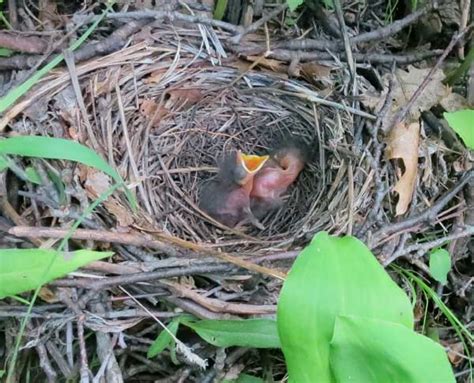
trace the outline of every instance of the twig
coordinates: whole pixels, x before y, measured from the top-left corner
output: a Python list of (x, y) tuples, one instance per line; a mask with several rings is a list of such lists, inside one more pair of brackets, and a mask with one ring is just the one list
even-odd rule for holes
[(440, 212), (459, 192), (474, 176), (474, 168), (465, 173), (452, 189), (434, 203), (431, 207), (416, 215), (409, 217), (406, 219), (392, 224), (388, 224), (374, 234), (375, 243), (380, 242), (380, 240), (394, 233), (402, 231), (415, 226), (423, 222), (433, 223), (436, 220), (437, 216)]
[(144, 272), (119, 276), (100, 279), (91, 281), (91, 278), (65, 279), (58, 280), (51, 283), (52, 285), (66, 287), (79, 287), (88, 289), (99, 290), (112, 286), (129, 284), (141, 282), (150, 282), (156, 280), (168, 278), (178, 277), (196, 274), (210, 274), (215, 273), (230, 272), (233, 268), (228, 265), (201, 265), (195, 266), (169, 269), (152, 272)]
[(284, 4), (279, 5), (276, 9), (264, 16), (259, 19), (255, 22), (251, 24), (236, 35), (230, 40), (232, 44), (239, 44), (242, 38), (246, 35), (254, 32), (258, 30), (263, 24), (272, 19), (282, 12), (287, 9), (288, 5), (285, 1)]
[(273, 314), (276, 312), (276, 305), (252, 305), (248, 304), (227, 302), (212, 298), (207, 297), (200, 294), (179, 284), (168, 281), (161, 281), (160, 284), (168, 288), (175, 296), (187, 298), (197, 303), (214, 312), (248, 315)]
[(15, 51), (36, 54), (44, 53), (48, 47), (48, 43), (42, 39), (36, 36), (26, 36), (11, 32), (0, 31), (0, 47), (8, 48)]
[(428, 251), (434, 248), (441, 246), (449, 241), (474, 235), (474, 225), (470, 225), (472, 226), (468, 226), (463, 230), (432, 241), (419, 244), (416, 244), (409, 246), (394, 253), (391, 257), (384, 261), (384, 266), (386, 266), (393, 262), (396, 259), (402, 256), (415, 252), (417, 253), (417, 257), (421, 257)]
[[(335, 0), (333, 1), (339, 25), (339, 27), (342, 38), (345, 54), (349, 68), (350, 73), (351, 75), (351, 79), (353, 83), (353, 91), (356, 92), (356, 73), (354, 59), (352, 55), (352, 52), (350, 44), (350, 40), (347, 32), (347, 28), (345, 24), (343, 12), (341, 2), (340, 0)], [(353, 92), (352, 96), (357, 96)]]
[[(377, 119), (373, 125), (370, 133), (375, 147), (374, 154), (369, 156), (371, 166), (374, 173), (374, 182), (375, 192), (374, 203), (365, 222), (357, 232), (357, 236), (360, 237), (364, 236), (369, 228), (373, 225), (377, 218), (384, 198), (387, 191), (382, 180), (382, 171), (380, 161), (381, 163), (383, 143), (380, 142), (378, 136), (379, 131), (390, 109), (393, 102), (393, 95), (395, 88), (395, 74), (394, 76), (395, 65), (393, 65), (389, 84), (389, 88), (382, 107), (378, 114)], [(370, 123), (367, 124), (370, 128)]]
[(40, 342), (40, 343), (37, 344), (35, 348), (38, 354), (40, 362), (40, 366), (43, 370), (48, 380), (48, 382), (52, 382), (50, 383), (56, 382), (57, 374), (50, 362), (46, 348), (44, 344)]
[[(465, 27), (466, 29), (467, 25), (469, 19), (469, 15), (471, 8), (471, 0), (462, 0), (460, 1), (461, 5), (461, 16), (460, 21), (459, 32), (461, 32)], [(459, 44), (458, 50), (458, 54), (460, 59), (464, 59), (465, 58), (464, 51), (464, 46), (463, 41), (460, 41)]]
[[(228, 253), (222, 252), (200, 245), (160, 233), (153, 233), (160, 240), (154, 240), (147, 237), (132, 234), (108, 232), (106, 231), (77, 229), (71, 238), (74, 239), (85, 239), (147, 247), (157, 249), (169, 255), (177, 256), (177, 251), (165, 243), (197, 252), (204, 253), (251, 271), (268, 275), (284, 280), (287, 275), (279, 271), (257, 265), (249, 261), (234, 256)], [(63, 238), (66, 234), (68, 230), (63, 229), (39, 227), (16, 226), (9, 230), (9, 234), (21, 237), (36, 238), (40, 237), (55, 238)]]
[[(87, 240), (91, 240), (103, 242), (130, 245), (155, 249), (160, 251), (170, 256), (174, 256), (178, 255), (176, 249), (160, 241), (151, 238), (144, 234), (121, 233), (102, 230), (96, 230), (78, 229), (72, 234), (71, 239)], [(19, 237), (36, 238), (63, 238), (68, 233), (67, 229), (43, 227), (16, 226), (9, 229), (9, 234)]]
[[(431, 9), (427, 7), (419, 10), (410, 14), (404, 18), (396, 21), (389, 25), (370, 32), (360, 34), (354, 37), (350, 38), (350, 44), (355, 45), (372, 41), (385, 39), (399, 32), (406, 27), (412, 24), (428, 12)], [(277, 45), (278, 48), (284, 48), (292, 50), (307, 50), (311, 49), (322, 50), (337, 50), (343, 48), (343, 44), (339, 42), (335, 42), (323, 40), (304, 39), (302, 40), (292, 40)]]
[(18, 12), (16, 2), (16, 0), (8, 0), (8, 9), (9, 21), (13, 29), (18, 29)]
[(355, 37), (351, 40), (351, 44), (357, 44), (376, 41), (386, 39), (391, 36), (392, 36), (401, 31), (408, 26), (414, 23), (431, 10), (431, 6), (427, 6), (414, 12), (399, 20), (397, 20), (390, 24), (377, 30), (361, 34)]
[(207, 17), (198, 15), (186, 15), (178, 12), (166, 11), (158, 11), (144, 10), (142, 11), (123, 12), (109, 13), (106, 17), (110, 19), (144, 19), (144, 18), (169, 21), (171, 23), (176, 20), (188, 23), (195, 23), (217, 27), (230, 32), (237, 34), (243, 31), (242, 27), (218, 20), (211, 19)]
[[(78, 63), (89, 59), (99, 54), (104, 55), (118, 50), (124, 46), (128, 40), (129, 36), (143, 28), (150, 20), (146, 20), (132, 21), (114, 31), (111, 35), (99, 42), (95, 42), (89, 43), (78, 49), (74, 53), (75, 62)], [(44, 56), (18, 55), (0, 59), (0, 70), (13, 69), (28, 69), (34, 67), (39, 61), (44, 59)], [(60, 41), (58, 47), (63, 44)]]
[(155, 316), (139, 301), (135, 297), (122, 287), (118, 287), (126, 294), (139, 306), (153, 318), (169, 335), (176, 343), (176, 351), (181, 353), (186, 360), (191, 363), (203, 369), (205, 369), (207, 365), (207, 360), (203, 359), (198, 355), (196, 354), (176, 337), (164, 324), (164, 323)]
[(87, 355), (87, 351), (85, 343), (84, 332), (84, 325), (83, 325), (85, 317), (82, 314), (77, 321), (77, 333), (79, 345), (80, 353), (80, 383), (89, 383), (89, 376), (90, 372), (88, 364)]
[[(416, 62), (442, 54), (443, 50), (432, 50), (434, 51), (421, 52), (402, 55), (371, 53), (352, 53), (353, 57), (356, 62), (368, 62), (376, 64), (390, 64), (394, 62), (398, 64), (407, 64)], [(282, 61), (290, 62), (297, 57), (300, 62), (315, 61), (322, 61), (333, 60), (335, 56), (341, 60), (346, 60), (346, 55), (342, 52), (334, 55), (326, 52), (315, 52), (295, 51), (284, 49), (273, 49), (266, 57)], [(262, 54), (266, 49), (262, 47), (255, 47), (250, 50), (241, 46), (233, 47), (234, 52), (245, 55)]]
[(404, 120), (406, 116), (417, 100), (421, 95), (431, 80), (434, 74), (441, 66), (447, 56), (455, 46), (470, 30), (472, 26), (469, 26), (459, 33), (453, 36), (450, 42), (443, 52), (443, 53), (438, 59), (436, 63), (430, 70), (420, 85), (413, 94), (408, 102), (396, 115), (391, 123), (390, 127), (394, 127)]

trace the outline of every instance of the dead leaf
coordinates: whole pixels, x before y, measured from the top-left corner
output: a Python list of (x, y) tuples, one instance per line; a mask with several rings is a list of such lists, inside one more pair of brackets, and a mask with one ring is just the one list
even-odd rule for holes
[(94, 199), (99, 197), (99, 196), (107, 191), (110, 187), (110, 180), (108, 176), (104, 173), (92, 168), (87, 167), (85, 178), (85, 182), (84, 186), (87, 192), (91, 194)]
[[(288, 65), (284, 62), (274, 59), (264, 58), (266, 57), (260, 56), (246, 56), (245, 58), (246, 60), (251, 62), (252, 63), (256, 63), (256, 65), (264, 67), (271, 70), (271, 71), (279, 73), (287, 73), (288, 69)], [(247, 69), (250, 69), (250, 65), (249, 68)]]
[(300, 64), (299, 68), (301, 71), (302, 75), (317, 79), (328, 78), (330, 75), (332, 68), (327, 66), (322, 65), (315, 62), (305, 62), (307, 63)]
[(94, 89), (93, 93), (95, 97), (112, 92), (115, 88), (119, 80), (123, 75), (120, 67), (118, 70), (115, 68), (109, 70), (105, 72), (99, 72), (94, 76), (93, 83)]
[(395, 186), (394, 191), (398, 193), (399, 197), (396, 207), (396, 216), (404, 214), (407, 210), (412, 199), (416, 181), (418, 166), (418, 153), (420, 130), (420, 126), (418, 122), (407, 125), (402, 122), (392, 129), (388, 138), (386, 153), (388, 159), (401, 159), (404, 164), (404, 172)]
[(141, 101), (140, 106), (140, 112), (148, 121), (152, 121), (152, 127), (158, 127), (160, 123), (161, 119), (169, 113), (168, 109), (158, 104), (151, 100), (145, 100), (147, 99)]
[(168, 91), (169, 97), (165, 104), (165, 108), (169, 110), (173, 109), (177, 110), (181, 110), (192, 106), (199, 102), (203, 97), (201, 90), (194, 88), (181, 88), (179, 89), (173, 89)]
[[(388, 122), (393, 120), (394, 115), (403, 107), (407, 104), (428, 74), (432, 68), (419, 69), (412, 66), (408, 66), (408, 71), (397, 69), (395, 73), (395, 80), (393, 94), (393, 101), (391, 109), (387, 114), (382, 125), (385, 128), (389, 127)], [(430, 109), (437, 104), (451, 93), (451, 89), (442, 83), (445, 77), (444, 73), (440, 70), (436, 70), (432, 76), (428, 84), (411, 108), (407, 118), (408, 122), (418, 121), (421, 113)], [(375, 114), (380, 111), (384, 103), (388, 88), (389, 79), (390, 73), (384, 77), (383, 82), (386, 86), (382, 92), (377, 92), (374, 90), (369, 91), (361, 97), (362, 104)]]
[[(431, 77), (428, 84), (420, 96), (419, 96), (411, 109), (410, 114), (413, 121), (417, 120), (420, 116), (420, 112), (428, 110), (437, 104), (451, 92), (449, 88), (442, 83), (445, 77), (443, 70), (437, 70)], [(408, 66), (408, 71), (398, 70), (396, 72), (397, 85), (394, 94), (394, 107), (398, 108), (406, 105), (431, 70), (431, 68), (422, 69), (418, 69), (412, 66)]]
[(441, 100), (440, 103), (444, 110), (448, 112), (454, 112), (463, 109), (469, 109), (472, 107), (471, 106), (467, 100), (462, 96), (457, 93), (450, 93), (449, 95)]
[(157, 70), (152, 72), (149, 76), (144, 79), (144, 83), (147, 84), (160, 83), (160, 82), (167, 70), (166, 68), (162, 68), (164, 69)]
[(52, 303), (56, 303), (60, 301), (58, 297), (57, 296), (56, 292), (49, 288), (49, 287), (44, 286), (40, 288), (39, 294), (40, 298), (44, 301), (51, 304)]
[(121, 227), (128, 227), (134, 223), (134, 219), (129, 209), (109, 199), (109, 200), (105, 201), (104, 204), (105, 209), (115, 217), (117, 221), (118, 226), (117, 230), (119, 231)]
[(464, 353), (464, 348), (462, 342), (458, 342), (456, 343), (450, 344), (446, 347), (448, 348), (447, 354), (450, 361), (453, 366), (457, 366), (458, 365), (464, 360), (463, 356), (465, 356)]

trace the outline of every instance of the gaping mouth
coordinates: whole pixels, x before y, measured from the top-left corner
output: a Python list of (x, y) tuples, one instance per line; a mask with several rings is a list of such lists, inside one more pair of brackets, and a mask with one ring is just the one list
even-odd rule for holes
[(239, 157), (241, 162), (245, 169), (248, 173), (253, 174), (259, 171), (270, 157), (267, 155), (263, 156), (251, 155), (244, 154), (239, 151)]

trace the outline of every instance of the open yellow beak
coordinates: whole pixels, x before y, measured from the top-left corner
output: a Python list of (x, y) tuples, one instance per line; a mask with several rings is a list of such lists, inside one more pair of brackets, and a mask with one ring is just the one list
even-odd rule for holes
[(264, 165), (269, 158), (268, 154), (264, 156), (250, 155), (245, 154), (239, 151), (238, 153), (239, 159), (241, 163), (245, 169), (249, 174), (254, 174), (258, 172)]

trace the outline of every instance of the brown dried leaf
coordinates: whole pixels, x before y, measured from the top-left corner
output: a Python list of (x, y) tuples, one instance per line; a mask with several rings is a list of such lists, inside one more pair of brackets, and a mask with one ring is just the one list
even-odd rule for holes
[(440, 104), (443, 108), (445, 110), (448, 112), (454, 112), (463, 109), (470, 109), (473, 105), (469, 105), (469, 102), (462, 96), (457, 93), (450, 93), (447, 97), (443, 98), (440, 102)]
[(44, 301), (51, 304), (52, 303), (56, 303), (60, 301), (56, 293), (56, 291), (54, 291), (48, 287), (44, 286), (40, 288), (39, 294), (40, 298)]
[[(387, 114), (383, 126), (388, 127), (387, 122), (391, 121), (396, 112), (406, 105), (428, 74), (431, 68), (419, 69), (412, 66), (408, 66), (408, 71), (397, 69), (395, 73), (395, 82), (393, 94), (393, 101), (391, 110)], [(408, 122), (416, 121), (419, 119), (421, 112), (426, 111), (430, 109), (437, 104), (451, 93), (451, 89), (442, 83), (445, 77), (444, 73), (440, 70), (436, 70), (425, 89), (416, 100), (409, 112)], [(384, 103), (388, 88), (389, 74), (382, 80), (386, 86), (382, 92), (370, 91), (365, 94), (361, 97), (362, 104), (370, 110), (375, 113), (379, 112)]]
[[(252, 63), (258, 62), (256, 64), (265, 68), (269, 69), (274, 72), (281, 73), (287, 73), (288, 69), (288, 65), (284, 62), (278, 60), (266, 58), (261, 56), (247, 56), (244, 58)], [(247, 68), (250, 69), (250, 66)]]
[(104, 205), (107, 211), (113, 215), (116, 219), (119, 227), (118, 230), (121, 227), (128, 227), (134, 223), (134, 219), (129, 209), (109, 199), (110, 200), (104, 201)]
[(148, 77), (144, 78), (144, 83), (147, 84), (160, 83), (160, 82), (167, 70), (168, 69), (164, 68), (152, 72)]
[(459, 342), (448, 345), (448, 350), (447, 354), (450, 361), (453, 366), (457, 366), (458, 365), (464, 360), (463, 356), (465, 356), (464, 352), (464, 348), (462, 342)]
[(396, 216), (404, 214), (407, 210), (408, 206), (412, 199), (416, 181), (418, 165), (418, 155), (420, 127), (419, 123), (412, 123), (408, 125), (401, 123), (392, 129), (388, 138), (386, 153), (388, 159), (401, 159), (404, 164), (405, 171), (395, 186), (394, 191), (398, 193), (399, 199), (396, 208)]
[(299, 68), (300, 69), (303, 76), (308, 76), (308, 77), (320, 79), (329, 77), (331, 72), (332, 68), (327, 66), (322, 65), (315, 62), (308, 62), (301, 64)]
[[(428, 84), (411, 109), (410, 114), (413, 120), (417, 120), (420, 116), (420, 112), (431, 109), (434, 105), (438, 104), (441, 100), (449, 95), (450, 89), (442, 83), (445, 77), (443, 71), (437, 69), (431, 78)], [(412, 66), (408, 66), (408, 71), (398, 70), (396, 72), (396, 77), (398, 83), (394, 93), (394, 107), (398, 108), (406, 105), (430, 71), (430, 68), (422, 69), (418, 69)]]
[(170, 112), (164, 107), (159, 105), (151, 100), (142, 100), (140, 104), (140, 112), (148, 121), (152, 121), (152, 127), (158, 127), (162, 118)]
[(186, 89), (180, 88), (182, 89), (173, 89), (168, 91), (169, 98), (165, 104), (165, 109), (171, 110), (172, 108), (181, 110), (185, 108), (188, 108), (197, 103), (203, 98), (203, 94), (200, 89), (194, 88), (190, 88)]
[(99, 171), (93, 168), (86, 167), (85, 179), (86, 178), (84, 186), (86, 190), (92, 197), (92, 198), (96, 198), (107, 191), (110, 187), (110, 179), (106, 174)]

